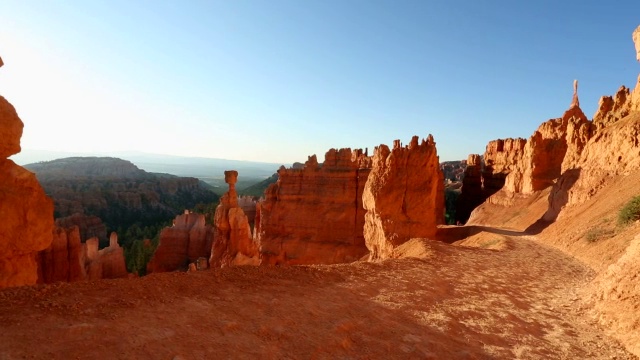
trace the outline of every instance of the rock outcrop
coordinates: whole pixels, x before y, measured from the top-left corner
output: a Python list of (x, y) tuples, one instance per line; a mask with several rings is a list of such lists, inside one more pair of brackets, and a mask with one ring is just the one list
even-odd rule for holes
[(485, 164), (482, 172), (484, 197), (488, 197), (500, 190), (504, 186), (507, 175), (513, 170), (518, 162), (523, 157), (526, 140), (521, 138), (508, 138), (490, 141), (486, 147), (483, 159)]
[(392, 151), (384, 144), (375, 148), (372, 169), (365, 186), (362, 198), (364, 207), (367, 211), (365, 218), (364, 234), (366, 245), (370, 252), (369, 260), (378, 260), (390, 257), (394, 248), (413, 238), (434, 238), (438, 224), (444, 223), (444, 182), (433, 137), (431, 135), (420, 143), (415, 135), (408, 146), (402, 147), (399, 140), (395, 141)]
[(109, 246), (98, 251), (98, 257), (101, 264), (102, 272), (102, 279), (109, 279), (125, 277), (128, 275), (126, 268), (123, 248), (119, 246), (117, 234), (113, 231), (110, 235), (110, 241)]
[(96, 237), (87, 240), (86, 243), (82, 243), (78, 225), (67, 228), (56, 226), (53, 230), (53, 240), (51, 245), (46, 249), (38, 253), (37, 259), (38, 267), (38, 283), (72, 282), (76, 281), (120, 278), (128, 276), (126, 268), (123, 248), (118, 245), (116, 232), (111, 233), (109, 246), (98, 251), (99, 241)]
[(349, 262), (357, 260), (364, 256), (367, 252), (363, 234), (365, 212), (362, 203), (362, 196), (365, 184), (370, 172), (371, 160), (365, 152), (346, 148), (338, 150), (332, 149), (326, 153), (324, 163), (320, 166), (315, 155), (311, 156), (304, 165), (287, 169), (282, 166), (278, 171), (279, 180), (265, 191), (265, 199), (259, 203), (255, 227), (255, 236), (260, 245), (261, 264), (329, 264)]
[[(516, 196), (526, 196), (551, 186), (549, 198), (549, 209), (541, 219), (547, 222), (555, 220), (564, 206), (581, 203), (592, 197), (613, 176), (628, 173), (640, 167), (640, 81), (633, 91), (623, 85), (614, 96), (602, 96), (592, 122), (588, 120), (580, 108), (576, 80), (571, 105), (561, 118), (549, 120), (539, 127), (519, 151), (520, 145), (516, 146), (515, 156), (506, 161), (509, 165), (499, 172), (507, 175), (502, 189), (486, 201), (498, 205), (509, 205)], [(496, 172), (489, 149), (495, 146), (490, 143), (485, 154), (485, 173), (493, 166), (492, 172)], [(633, 34), (636, 50), (640, 47), (640, 26)], [(491, 186), (495, 188), (500, 185), (499, 180), (490, 186), (487, 175), (484, 179), (485, 189)]]
[[(254, 242), (251, 232), (250, 223), (248, 218), (239, 203), (240, 200), (247, 205), (245, 199), (239, 199), (235, 188), (237, 181), (238, 173), (234, 170), (229, 171), (225, 171), (225, 181), (229, 186), (228, 192), (223, 195), (215, 212), (214, 219), (214, 235), (213, 246), (211, 250), (210, 267), (221, 267), (237, 265), (260, 265), (258, 249), (258, 245)], [(253, 206), (255, 218), (255, 202)]]
[[(591, 135), (591, 123), (578, 106), (574, 105), (560, 118), (548, 120), (541, 125), (528, 140), (525, 145), (522, 158), (507, 176), (505, 183), (505, 191), (528, 194), (551, 186), (566, 168), (570, 167), (580, 155), (587, 141)], [(578, 103), (576, 93), (572, 104)]]
[(68, 228), (64, 228), (56, 226), (53, 230), (53, 240), (50, 246), (46, 249), (38, 253), (38, 283), (70, 282), (82, 280), (86, 278), (86, 272), (81, 262), (84, 250), (80, 235), (79, 228), (75, 226)]
[(204, 215), (185, 211), (184, 214), (177, 216), (172, 227), (168, 227), (163, 229), (160, 234), (159, 245), (147, 266), (147, 272), (166, 272), (186, 268), (188, 264), (195, 261), (200, 257), (204, 257), (209, 258), (213, 237), (212, 227), (206, 224)]
[(53, 203), (46, 195), (34, 175), (7, 158), (12, 155), (20, 152), (20, 140), (22, 133), (23, 125), (14, 108), (5, 98), (0, 96), (0, 216), (2, 220), (0, 227), (0, 288), (12, 286), (35, 284), (38, 278), (36, 257), (38, 252), (48, 247), (52, 243), (53, 213)]

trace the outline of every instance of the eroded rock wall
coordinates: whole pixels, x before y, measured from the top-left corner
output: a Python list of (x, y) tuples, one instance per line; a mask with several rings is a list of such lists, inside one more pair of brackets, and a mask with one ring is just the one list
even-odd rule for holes
[(408, 146), (403, 147), (398, 139), (391, 150), (385, 145), (377, 146), (373, 156), (372, 169), (365, 186), (362, 198), (366, 212), (365, 217), (364, 235), (369, 253), (370, 260), (378, 260), (390, 257), (394, 248), (413, 238), (434, 238), (438, 224), (444, 223), (444, 182), (433, 138), (430, 134), (427, 139), (420, 142), (418, 137), (414, 136)]
[(265, 191), (265, 199), (259, 203), (256, 217), (255, 236), (260, 245), (261, 264), (329, 264), (356, 261), (367, 253), (363, 233), (365, 212), (362, 203), (362, 196), (365, 184), (370, 172), (371, 160), (362, 150), (339, 149), (331, 149), (326, 153), (324, 163), (320, 166), (315, 155), (310, 157), (304, 165), (287, 169), (282, 166), (278, 172), (279, 180)]
[(213, 234), (212, 227), (206, 224), (204, 215), (185, 211), (185, 213), (176, 217), (174, 221), (173, 226), (164, 228), (160, 233), (159, 244), (152, 258), (147, 266), (147, 272), (166, 272), (186, 268), (189, 263), (195, 261), (201, 257), (209, 258), (213, 239)]

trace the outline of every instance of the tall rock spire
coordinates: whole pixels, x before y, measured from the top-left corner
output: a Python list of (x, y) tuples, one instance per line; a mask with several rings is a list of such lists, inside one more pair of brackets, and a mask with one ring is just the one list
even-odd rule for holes
[(574, 80), (573, 85), (574, 90), (573, 95), (572, 102), (570, 108), (577, 107), (579, 107), (578, 88), (578, 80)]

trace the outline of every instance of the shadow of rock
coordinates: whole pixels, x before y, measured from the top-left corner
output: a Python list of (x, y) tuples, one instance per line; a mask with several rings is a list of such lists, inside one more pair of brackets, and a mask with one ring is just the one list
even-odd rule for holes
[(524, 232), (531, 234), (539, 234), (546, 228), (556, 220), (563, 207), (568, 203), (569, 195), (569, 191), (574, 185), (580, 177), (581, 169), (579, 168), (566, 170), (557, 180), (553, 185), (548, 200), (549, 205), (547, 211), (543, 214), (541, 218), (527, 228)]

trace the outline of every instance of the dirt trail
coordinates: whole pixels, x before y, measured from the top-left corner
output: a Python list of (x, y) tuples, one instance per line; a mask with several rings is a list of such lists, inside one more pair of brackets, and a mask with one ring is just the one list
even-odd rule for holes
[(405, 258), (376, 263), (359, 263), (329, 266), (273, 267), (242, 267), (191, 273), (158, 274), (139, 279), (102, 281), (0, 290), (0, 359), (40, 358), (45, 359), (143, 359), (226, 359), (336, 359), (437, 359), (546, 358), (635, 359), (586, 317), (576, 291), (595, 275), (588, 268), (559, 251), (545, 246), (526, 236), (495, 235), (506, 239), (504, 251), (454, 246), (432, 241), (412, 241), (408, 253), (421, 254), (422, 258)]

